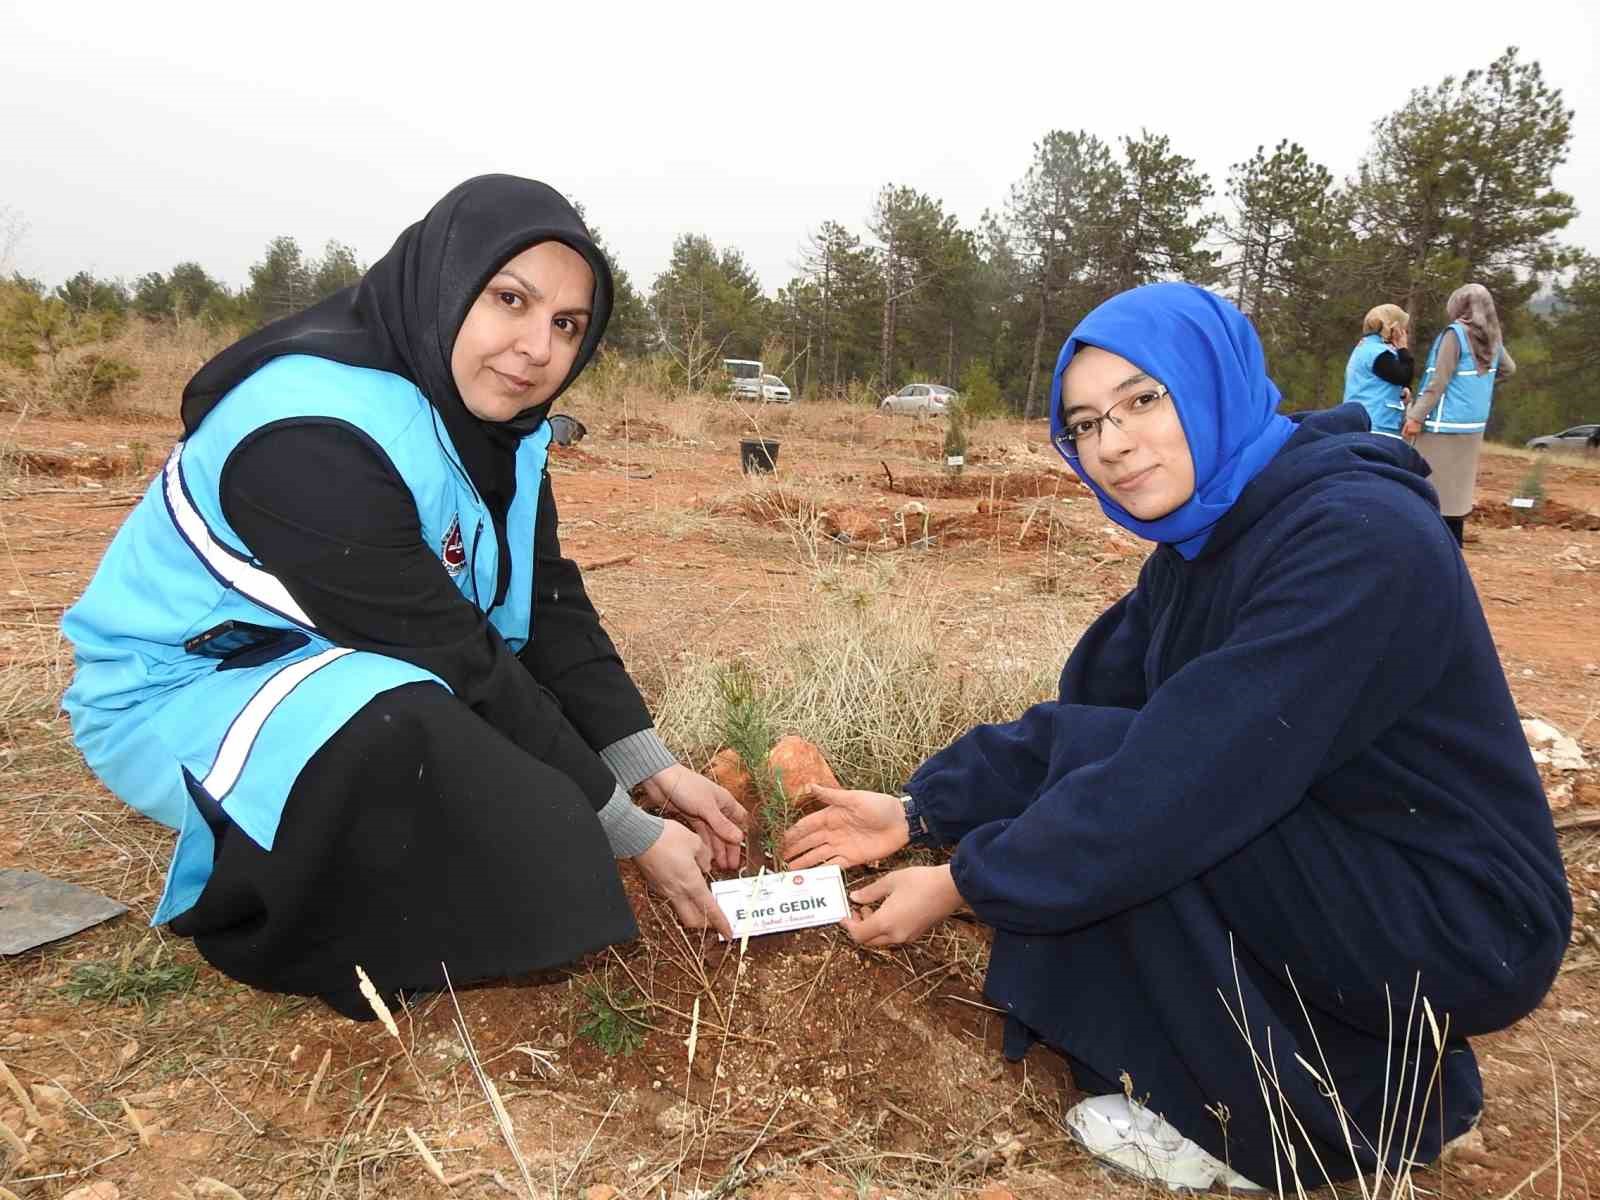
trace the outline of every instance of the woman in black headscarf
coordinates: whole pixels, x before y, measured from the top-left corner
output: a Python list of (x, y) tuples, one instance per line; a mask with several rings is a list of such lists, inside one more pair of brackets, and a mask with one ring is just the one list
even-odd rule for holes
[[(165, 893), (155, 913), (228, 975), (267, 990), (319, 995), (348, 1016), (371, 1015), (354, 985), (359, 964), (386, 993), (521, 973), (561, 963), (636, 934), (613, 860), (631, 856), (688, 926), (727, 929), (702, 872), (738, 862), (743, 811), (723, 789), (677, 763), (662, 742), (560, 543), (546, 460), (549, 407), (592, 357), (612, 310), (611, 272), (574, 209), (546, 184), (488, 175), (462, 183), (405, 233), (357, 285), (235, 344), (203, 367), (183, 393), (184, 438), (109, 550), (88, 591), (63, 622), (77, 652), (77, 674), (64, 702), (88, 763), (124, 801), (180, 831)], [(637, 809), (626, 793), (637, 785), (694, 830)]]

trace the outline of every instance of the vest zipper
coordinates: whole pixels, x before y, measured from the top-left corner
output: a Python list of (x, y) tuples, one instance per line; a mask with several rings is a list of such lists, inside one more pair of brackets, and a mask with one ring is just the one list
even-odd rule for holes
[(463, 466), (457, 462), (454, 454), (442, 435), (440, 429), (438, 412), (430, 406), (430, 413), (436, 440), (446, 460), (454, 471), (468, 487), (477, 503), (484, 504), (483, 499)]
[[(477, 554), (484, 523), (483, 517), (479, 516), (473, 537), (470, 561), (471, 565), (473, 596), (474, 604), (482, 610), (481, 600), (478, 586), (477, 569), (478, 565)], [(497, 572), (498, 570), (498, 553), (497, 555)]]

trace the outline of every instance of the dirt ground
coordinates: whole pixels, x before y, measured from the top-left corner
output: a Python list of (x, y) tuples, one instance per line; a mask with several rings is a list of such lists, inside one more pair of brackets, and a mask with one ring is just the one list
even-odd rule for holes
[[(172, 422), (27, 420), (0, 412), (0, 664), (0, 866), (35, 869), (98, 889), (129, 906), (128, 915), (0, 963), (0, 1056), (19, 1086), (0, 1078), (0, 1197), (395, 1196), (528, 1194), (462, 1046), (449, 997), (399, 1015), (399, 1042), (379, 1024), (355, 1025), (306, 1000), (260, 994), (217, 975), (185, 943), (147, 925), (162, 883), (171, 837), (120, 806), (77, 761), (54, 703), (70, 666), (55, 627), (178, 433)], [(1136, 1195), (1142, 1188), (1101, 1172), (1063, 1134), (1056, 1119), (1075, 1094), (1061, 1062), (1038, 1048), (1018, 1066), (999, 1058), (1000, 1020), (981, 992), (986, 931), (956, 919), (911, 948), (866, 952), (832, 927), (753, 940), (745, 954), (689, 934), (630, 876), (642, 940), (550, 977), (462, 989), (458, 1008), (485, 1074), (493, 1080), (537, 1195), (714, 1196)], [(762, 413), (763, 432), (782, 441), (775, 476), (751, 480), (739, 473), (740, 415), (684, 401), (618, 416), (579, 398), (589, 437), (552, 460), (566, 552), (578, 561), (624, 656), (648, 687), (691, 655), (734, 655), (772, 638), (811, 603), (820, 567), (884, 563), (886, 584), (936, 597), (947, 656), (988, 659), (1048, 628), (1078, 629), (1131, 584), (1147, 549), (1110, 524), (1048, 446), (1042, 426), (985, 422), (958, 477), (941, 470), (939, 425), (835, 407)], [(1476, 1040), (1488, 1097), (1480, 1144), (1416, 1177), (1418, 1190), (1453, 1197), (1596, 1195), (1600, 1182), (1600, 784), (1592, 770), (1546, 773), (1581, 924), (1554, 990), (1539, 1011), (1510, 1031)], [(1486, 453), (1466, 553), (1520, 709), (1576, 736), (1600, 763), (1600, 640), (1585, 633), (1600, 614), (1600, 467), (1577, 459), (1551, 461), (1544, 474), (1545, 505), (1528, 514), (1506, 506), (1531, 466), (1526, 455)], [(159, 1000), (72, 998), (88, 968), (104, 963), (151, 978), (193, 971), (193, 984)], [(636, 1051), (608, 1055), (593, 1036), (597, 1019), (624, 1029), (642, 997)]]

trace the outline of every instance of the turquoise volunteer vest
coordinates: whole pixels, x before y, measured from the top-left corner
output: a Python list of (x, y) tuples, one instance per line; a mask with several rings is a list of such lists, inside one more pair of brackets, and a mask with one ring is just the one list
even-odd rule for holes
[(1431, 346), (1420, 385), (1421, 391), (1426, 391), (1435, 375), (1438, 352), (1444, 337), (1454, 334), (1459, 344), (1459, 358), (1455, 374), (1447, 383), (1440, 401), (1423, 423), (1427, 432), (1447, 434), (1483, 433), (1490, 410), (1500, 355), (1498, 351), (1487, 372), (1478, 373), (1465, 324), (1456, 321), (1440, 333)]
[[(180, 832), (155, 924), (191, 907), (208, 879), (218, 823), (225, 818), (270, 850), (289, 790), (308, 759), (376, 694), (412, 682), (441, 680), (412, 663), (333, 644), (233, 530), (223, 514), (219, 480), (232, 454), (251, 435), (278, 422), (337, 421), (358, 430), (388, 459), (415, 499), (422, 536), (468, 601), (481, 609), (514, 652), (530, 637), (536, 509), (550, 437), (547, 423), (521, 441), (516, 458), (517, 490), (506, 521), (513, 581), (502, 604), (490, 609), (498, 584), (499, 556), (491, 517), (433, 408), (414, 384), (393, 374), (299, 355), (273, 359), (232, 390), (172, 452), (161, 471), (113, 540), (83, 597), (63, 617), (62, 629), (74, 646), (76, 673), (63, 701), (79, 749), (106, 785), (133, 808)], [(264, 664), (221, 670), (217, 660), (184, 650), (184, 642), (230, 618), (302, 634), (304, 643)]]
[(1398, 436), (1402, 427), (1404, 407), (1401, 401), (1401, 386), (1389, 383), (1373, 373), (1373, 365), (1379, 356), (1393, 350), (1378, 333), (1369, 333), (1359, 341), (1350, 356), (1346, 366), (1344, 401), (1360, 403), (1368, 413), (1373, 431)]

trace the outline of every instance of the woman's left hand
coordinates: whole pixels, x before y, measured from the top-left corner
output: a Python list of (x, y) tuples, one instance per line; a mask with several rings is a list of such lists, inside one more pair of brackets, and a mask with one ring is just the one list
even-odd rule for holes
[(711, 853), (714, 867), (724, 870), (736, 869), (742, 864), (745, 833), (748, 817), (743, 807), (720, 785), (680, 764), (675, 764), (642, 781), (642, 786), (647, 796), (665, 812), (682, 815)]
[(909, 867), (894, 871), (850, 893), (850, 899), (859, 904), (878, 903), (878, 908), (862, 916), (843, 920), (839, 923), (858, 944), (875, 947), (897, 945), (917, 939), (939, 921), (962, 907), (963, 899), (954, 884), (949, 865), (932, 867)]
[(1423, 427), (1421, 422), (1408, 417), (1404, 422), (1401, 433), (1403, 438), (1408, 442), (1412, 442), (1422, 431)]

